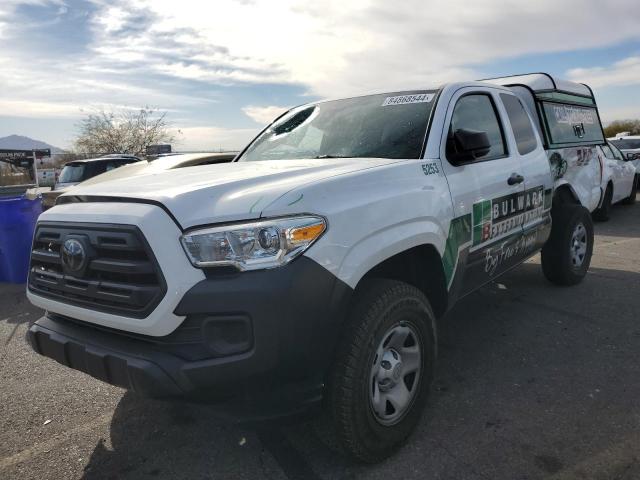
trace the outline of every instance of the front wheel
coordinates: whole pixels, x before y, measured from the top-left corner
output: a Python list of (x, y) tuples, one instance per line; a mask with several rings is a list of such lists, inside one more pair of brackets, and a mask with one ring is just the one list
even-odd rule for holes
[(541, 255), (543, 272), (546, 278), (553, 283), (560, 285), (574, 285), (581, 282), (588, 271), (592, 255), (594, 241), (593, 224), (588, 210), (580, 205), (570, 204), (564, 204), (552, 209), (552, 229), (551, 234), (542, 250)]
[(354, 305), (337, 352), (329, 381), (328, 408), (335, 432), (346, 452), (359, 461), (374, 463), (385, 459), (401, 446), (414, 429), (424, 408), (433, 375), (436, 355), (436, 335), (435, 318), (427, 298), (417, 288), (398, 281), (379, 279), (370, 281), (359, 287)]

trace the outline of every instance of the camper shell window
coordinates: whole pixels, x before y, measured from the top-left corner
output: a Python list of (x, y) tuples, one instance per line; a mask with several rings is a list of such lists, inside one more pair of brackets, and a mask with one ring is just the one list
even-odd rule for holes
[(602, 129), (596, 108), (569, 104), (546, 101), (542, 101), (540, 106), (546, 122), (549, 143), (559, 145), (563, 144), (586, 143), (604, 143), (604, 138)]
[(587, 145), (600, 145), (605, 143), (604, 134), (598, 112), (596, 102), (590, 87), (584, 84), (555, 78), (545, 73), (531, 73), (483, 80), (508, 88), (518, 96), (534, 119), (535, 126), (543, 140), (545, 149), (562, 148)]

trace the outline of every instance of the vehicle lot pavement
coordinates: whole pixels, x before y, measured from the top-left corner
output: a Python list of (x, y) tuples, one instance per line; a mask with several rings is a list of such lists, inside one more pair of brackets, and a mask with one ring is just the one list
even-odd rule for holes
[(590, 273), (579, 287), (557, 288), (544, 281), (537, 257), (463, 300), (440, 323), (438, 373), (427, 411), (408, 445), (392, 458), (376, 466), (355, 465), (321, 443), (316, 432), (319, 421), (235, 427), (216, 420), (212, 407), (146, 400), (34, 354), (25, 342), (25, 330), (42, 313), (27, 302), (21, 286), (0, 285), (0, 479), (120, 478), (209, 478), (332, 479), (347, 478), (493, 479), (640, 479), (640, 234), (640, 205), (614, 207), (611, 222), (596, 225), (596, 245)]

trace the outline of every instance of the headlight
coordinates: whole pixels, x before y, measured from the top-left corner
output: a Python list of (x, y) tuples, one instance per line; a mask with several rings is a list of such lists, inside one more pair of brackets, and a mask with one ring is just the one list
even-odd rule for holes
[(181, 242), (192, 264), (197, 267), (220, 266), (233, 266), (241, 270), (252, 270), (277, 267), (288, 263), (303, 252), (326, 231), (326, 221), (320, 216), (298, 216), (293, 217), (265, 220), (248, 223), (228, 225), (198, 230), (185, 234), (181, 238)]

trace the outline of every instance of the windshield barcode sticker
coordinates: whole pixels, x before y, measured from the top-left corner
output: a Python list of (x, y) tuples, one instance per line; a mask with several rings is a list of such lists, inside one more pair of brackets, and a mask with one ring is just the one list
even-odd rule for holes
[(418, 103), (425, 103), (430, 102), (433, 98), (435, 94), (427, 93), (422, 94), (406, 95), (388, 97), (386, 98), (381, 106), (398, 105)]

